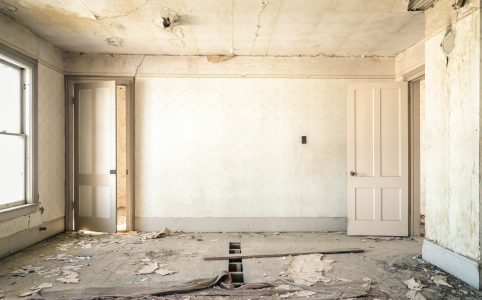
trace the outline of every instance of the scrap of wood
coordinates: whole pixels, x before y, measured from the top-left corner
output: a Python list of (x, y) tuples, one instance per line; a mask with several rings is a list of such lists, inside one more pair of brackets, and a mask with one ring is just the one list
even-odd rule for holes
[(238, 259), (261, 258), (279, 257), (286, 256), (294, 256), (314, 254), (332, 254), (355, 253), (361, 253), (365, 251), (363, 249), (355, 248), (347, 248), (345, 249), (331, 249), (314, 251), (302, 252), (293, 252), (279, 253), (257, 254), (238, 254), (222, 256), (218, 256), (204, 257), (204, 260), (210, 261), (213, 260), (223, 260)]

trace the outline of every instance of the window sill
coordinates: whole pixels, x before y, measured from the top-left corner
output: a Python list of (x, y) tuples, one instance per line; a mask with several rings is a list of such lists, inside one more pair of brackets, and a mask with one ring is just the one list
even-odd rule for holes
[(10, 220), (27, 215), (31, 214), (37, 211), (38, 205), (38, 203), (34, 203), (32, 204), (26, 204), (0, 210), (0, 222), (4, 222)]

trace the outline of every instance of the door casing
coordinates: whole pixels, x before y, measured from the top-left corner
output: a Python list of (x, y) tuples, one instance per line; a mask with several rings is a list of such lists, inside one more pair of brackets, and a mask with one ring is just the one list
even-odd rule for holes
[(134, 159), (135, 151), (134, 143), (135, 139), (135, 124), (134, 119), (135, 113), (134, 94), (135, 82), (133, 77), (100, 77), (78, 76), (67, 76), (65, 79), (65, 89), (66, 93), (65, 106), (65, 129), (65, 151), (66, 155), (65, 164), (65, 174), (66, 178), (65, 197), (66, 201), (65, 206), (65, 225), (66, 231), (71, 231), (76, 230), (74, 222), (74, 200), (75, 196), (74, 155), (74, 107), (73, 103), (74, 95), (74, 85), (78, 83), (89, 83), (101, 81), (115, 81), (117, 86), (121, 85), (126, 86), (127, 92), (126, 104), (127, 148), (126, 158), (128, 172), (127, 179), (127, 216), (126, 220), (127, 224), (127, 231), (134, 230), (135, 192), (134, 180), (135, 170), (135, 163)]

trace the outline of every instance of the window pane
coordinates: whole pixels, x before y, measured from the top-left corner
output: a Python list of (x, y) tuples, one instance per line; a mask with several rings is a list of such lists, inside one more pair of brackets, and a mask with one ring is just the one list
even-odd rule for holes
[(24, 169), (25, 161), (25, 139), (24, 137), (4, 135), (0, 134), (0, 205), (6, 204), (23, 200), (25, 200), (25, 167)]
[(20, 70), (8, 66), (0, 62), (0, 132), (5, 131), (12, 133), (20, 133), (21, 111), (21, 95), (20, 91), (21, 85), (21, 74)]

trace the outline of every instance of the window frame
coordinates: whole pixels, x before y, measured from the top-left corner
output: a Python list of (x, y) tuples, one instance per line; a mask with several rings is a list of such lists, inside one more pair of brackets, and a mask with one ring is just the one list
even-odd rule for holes
[(38, 127), (37, 120), (38, 116), (37, 101), (37, 79), (38, 61), (14, 49), (0, 43), (0, 63), (20, 70), (21, 90), (21, 122), (19, 132), (12, 133), (8, 132), (2, 132), (1, 135), (11, 135), (25, 138), (24, 146), (25, 152), (24, 166), (25, 170), (24, 182), (25, 186), (24, 191), (25, 194), (24, 199), (0, 205), (0, 221), (3, 221), (31, 213), (35, 211), (39, 202), (38, 191), (37, 154), (38, 149), (37, 136)]

